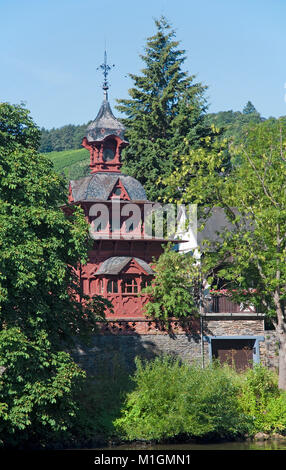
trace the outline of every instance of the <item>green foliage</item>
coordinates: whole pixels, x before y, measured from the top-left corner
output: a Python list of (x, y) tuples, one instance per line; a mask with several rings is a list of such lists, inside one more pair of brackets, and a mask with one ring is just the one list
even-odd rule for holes
[(84, 148), (76, 150), (70, 150), (58, 152), (56, 151), (51, 152), (44, 156), (52, 161), (55, 171), (59, 173), (65, 177), (67, 181), (71, 180), (75, 180), (90, 174), (90, 170), (89, 166), (90, 162), (89, 152)]
[(137, 369), (133, 378), (133, 389), (128, 392), (119, 418), (114, 421), (115, 428), (119, 436), (126, 440), (149, 440), (160, 441), (181, 436), (200, 439), (233, 439), (253, 436), (258, 432), (286, 434), (286, 393), (278, 389), (276, 373), (260, 365), (255, 365), (253, 369), (248, 369), (241, 374), (228, 367), (217, 364), (209, 365), (203, 369), (195, 364), (191, 365), (169, 356), (164, 356), (145, 363), (136, 358)]
[(115, 426), (119, 433), (127, 440), (141, 439), (154, 440), (161, 440), (181, 435), (199, 438), (222, 438), (242, 435), (248, 430), (247, 417), (242, 414), (238, 401), (238, 388), (232, 372), (225, 368), (215, 368), (210, 366), (204, 369), (195, 365), (189, 365), (169, 357), (158, 358), (153, 361), (144, 364), (138, 359), (136, 363), (137, 368), (134, 378), (134, 390), (129, 393), (120, 418), (115, 421)]
[(45, 153), (55, 151), (62, 151), (66, 150), (81, 149), (81, 144), (88, 124), (78, 125), (73, 125), (69, 124), (57, 129), (53, 128), (49, 130), (42, 128), (41, 131), (41, 139), (39, 148), (39, 152)]
[(39, 145), (41, 134), (39, 129), (33, 121), (28, 110), (22, 105), (12, 105), (3, 101), (0, 105), (0, 147), (11, 149), (18, 145), (27, 148), (37, 149)]
[(286, 267), (285, 263), (286, 241), (286, 200), (284, 186), (286, 175), (286, 142), (285, 138), (286, 126), (285, 118), (277, 120), (270, 119), (259, 124), (254, 124), (249, 127), (245, 142), (235, 149), (235, 153), (240, 163), (234, 167), (231, 172), (223, 171), (223, 153), (212, 148), (208, 150), (202, 149), (196, 153), (182, 157), (182, 168), (171, 176), (165, 184), (183, 188), (184, 202), (197, 203), (201, 206), (218, 206), (223, 208), (229, 223), (220, 233), (220, 238), (204, 248), (205, 262), (214, 268), (222, 267), (218, 275), (228, 281), (230, 289), (236, 289), (236, 295), (234, 300), (253, 304), (261, 309), (271, 318), (278, 332), (280, 344), (280, 387), (286, 390), (285, 347), (285, 333)]
[(268, 402), (271, 397), (277, 398), (279, 396), (279, 392), (277, 384), (277, 378), (274, 372), (265, 368), (260, 365), (255, 365), (254, 369), (249, 369), (245, 374), (243, 382), (242, 380), (241, 397), (241, 403), (246, 413), (253, 415), (260, 414), (265, 412)]
[[(228, 111), (223, 111), (216, 113), (211, 113), (206, 115), (206, 123), (210, 126), (215, 126), (216, 129), (219, 129), (220, 133), (218, 139), (221, 143), (226, 139), (227, 146), (224, 152), (229, 161), (235, 166), (240, 162), (238, 155), (234, 155), (234, 150), (246, 140), (249, 126), (254, 124), (258, 124), (265, 121), (257, 111), (246, 112), (234, 111), (230, 110)], [(248, 106), (247, 109), (252, 110)]]
[(271, 433), (280, 433), (286, 436), (286, 396), (285, 391), (281, 391), (280, 395), (277, 397), (270, 397), (267, 407), (263, 416), (263, 426), (262, 428), (264, 432)]
[(204, 116), (206, 108), (206, 101), (204, 97), (205, 87), (200, 83), (194, 83), (195, 76), (183, 71), (184, 55), (185, 51), (179, 48), (179, 42), (175, 40), (175, 33), (164, 17), (155, 20), (156, 34), (148, 38), (145, 50), (145, 55), (140, 55), (145, 65), (141, 75), (129, 74), (134, 83), (134, 87), (129, 90), (130, 99), (119, 99), (117, 109), (128, 118), (122, 120), (126, 127), (126, 135), (130, 145), (123, 151), (124, 170), (129, 174), (136, 177), (144, 186), (147, 192), (147, 197), (151, 200), (156, 200), (165, 194), (165, 189), (161, 184), (157, 184), (159, 177), (169, 175), (174, 169), (178, 161), (178, 156), (188, 148), (201, 146), (201, 137), (211, 134), (211, 130), (204, 123)]
[(254, 369), (250, 369), (244, 374), (240, 389), (239, 402), (244, 413), (250, 417), (251, 423), (250, 431), (253, 435), (258, 432), (263, 432), (270, 433), (279, 432), (286, 433), (286, 394), (278, 389), (277, 376), (274, 372), (260, 365), (256, 365)]
[(197, 313), (198, 309), (198, 289), (199, 275), (198, 266), (192, 256), (176, 252), (168, 245), (157, 261), (153, 260), (155, 264), (154, 269), (156, 273), (155, 277), (151, 285), (142, 290), (142, 294), (150, 294), (150, 301), (146, 304), (144, 313), (149, 316), (165, 321), (172, 317), (178, 318), (187, 317)]
[[(64, 179), (55, 172), (50, 161), (35, 151), (35, 131), (31, 122), (27, 130), (27, 114), (16, 106), (14, 114), (9, 106), (10, 125), (2, 128), (0, 151), (0, 364), (2, 368), (0, 398), (2, 413), (0, 424), (3, 432), (1, 437), (5, 445), (11, 443), (11, 432), (15, 437), (15, 442), (42, 434), (47, 428), (46, 439), (50, 431), (58, 432), (66, 430), (76, 407), (72, 397), (82, 373), (64, 350), (77, 338), (87, 337), (96, 327), (96, 319), (103, 316), (107, 302), (98, 296), (92, 301), (83, 298), (75, 272), (80, 262), (84, 263), (87, 257), (87, 241), (88, 227), (82, 211), (78, 208), (68, 218), (60, 206), (66, 202), (66, 185)], [(0, 106), (0, 120), (6, 120), (7, 106)], [(79, 301), (86, 300), (84, 304)]]
[(18, 328), (3, 329), (0, 333), (0, 364), (2, 372), (0, 379), (0, 393), (2, 405), (0, 416), (0, 432), (2, 444), (9, 445), (44, 444), (51, 440), (56, 441), (66, 436), (78, 411), (75, 399), (75, 393), (83, 384), (84, 373), (71, 359), (66, 352), (54, 350), (44, 330), (32, 340)]
[(137, 370), (133, 379), (135, 385), (134, 390), (127, 395), (126, 403), (122, 411), (122, 417), (115, 421), (115, 427), (127, 440), (142, 439), (152, 440), (175, 436), (183, 433), (183, 423), (184, 417), (182, 404), (178, 399), (179, 390), (183, 390), (186, 379), (187, 370), (185, 366), (181, 367), (178, 361), (173, 361), (169, 358), (156, 358), (154, 361), (150, 361), (145, 364), (138, 359), (136, 361)]

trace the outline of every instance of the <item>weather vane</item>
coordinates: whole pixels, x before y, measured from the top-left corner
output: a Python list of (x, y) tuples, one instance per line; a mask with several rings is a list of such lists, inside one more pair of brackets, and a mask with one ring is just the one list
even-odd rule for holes
[(110, 65), (107, 64), (107, 54), (105, 49), (104, 56), (104, 63), (100, 65), (97, 69), (101, 69), (103, 72), (104, 79), (103, 83), (103, 87), (105, 99), (107, 99), (107, 90), (109, 89), (108, 76), (109, 71), (115, 66), (114, 64), (110, 66)]

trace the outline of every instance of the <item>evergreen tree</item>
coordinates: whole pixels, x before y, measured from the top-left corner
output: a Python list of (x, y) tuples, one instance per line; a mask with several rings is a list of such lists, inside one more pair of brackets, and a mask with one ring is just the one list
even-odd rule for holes
[(206, 109), (206, 101), (204, 94), (206, 87), (199, 83), (194, 82), (195, 76), (187, 74), (182, 68), (185, 58), (185, 51), (179, 48), (179, 42), (175, 40), (175, 33), (163, 16), (159, 20), (155, 20), (156, 34), (148, 38), (145, 53), (141, 57), (145, 64), (141, 75), (129, 74), (134, 83), (134, 87), (129, 90), (130, 99), (118, 99), (117, 109), (128, 117), (123, 120), (127, 130), (126, 135), (130, 145), (123, 151), (124, 171), (140, 180), (145, 187), (149, 199), (155, 200), (166, 195), (166, 188), (158, 183), (158, 179), (169, 175), (177, 165), (179, 155), (187, 150), (201, 145), (201, 138), (210, 134), (210, 130), (203, 121)]
[(257, 111), (253, 104), (252, 105), (251, 101), (248, 101), (244, 108), (243, 109), (243, 114), (248, 114), (257, 113)]
[(41, 139), (39, 148), (39, 152), (43, 153), (47, 153), (53, 151), (59, 151), (75, 149), (81, 149), (82, 140), (85, 134), (88, 123), (81, 125), (75, 125), (69, 124), (56, 129), (54, 128), (48, 130), (44, 128), (41, 129)]

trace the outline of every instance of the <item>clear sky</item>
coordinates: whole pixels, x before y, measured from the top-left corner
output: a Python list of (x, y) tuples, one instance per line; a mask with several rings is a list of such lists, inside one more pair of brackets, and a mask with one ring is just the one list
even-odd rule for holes
[(145, 40), (155, 32), (154, 19), (164, 15), (172, 25), (187, 55), (185, 69), (208, 87), (207, 94), (210, 112), (229, 110), (241, 110), (249, 99), (264, 117), (286, 115), (286, 60), (286, 0), (76, 0), (0, 0), (0, 100), (15, 104), (24, 101), (37, 124), (47, 128), (58, 127), (68, 124), (84, 124), (95, 117), (102, 100), (102, 74), (97, 68), (103, 61), (104, 49), (106, 44), (109, 64), (116, 64), (110, 75), (109, 98), (114, 111), (115, 98), (126, 98), (132, 82), (128, 76), (129, 72), (138, 74), (143, 65), (140, 56), (144, 51)]

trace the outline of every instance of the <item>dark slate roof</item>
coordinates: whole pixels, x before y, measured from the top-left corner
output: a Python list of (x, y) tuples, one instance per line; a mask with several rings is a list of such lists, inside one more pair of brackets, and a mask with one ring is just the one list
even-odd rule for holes
[(153, 276), (154, 272), (148, 264), (144, 260), (134, 257), (119, 256), (117, 257), (113, 257), (109, 258), (103, 262), (95, 274), (98, 275), (118, 275), (127, 264), (133, 259), (139, 264), (144, 271)]
[(122, 183), (128, 194), (131, 200), (141, 201), (147, 201), (146, 193), (142, 185), (134, 178), (121, 173), (103, 172), (98, 172), (86, 177), (70, 181), (73, 198), (75, 202), (80, 201), (85, 201), (98, 199), (103, 200), (107, 200), (113, 188), (119, 179)]
[(105, 99), (102, 104), (100, 108), (97, 116), (95, 120), (88, 125), (86, 136), (88, 142), (98, 141), (102, 140), (109, 135), (116, 135), (120, 137), (124, 142), (124, 136), (125, 128), (121, 122), (115, 118), (112, 112), (109, 102)]
[[(226, 229), (232, 231), (234, 227), (228, 219), (223, 208), (219, 207), (212, 207), (210, 215), (207, 220), (198, 221), (198, 229), (202, 222), (204, 226), (203, 230), (198, 230), (197, 235), (198, 245), (202, 246), (204, 241), (217, 242), (221, 240), (219, 233)], [(238, 214), (238, 211), (234, 208), (232, 208), (235, 213)]]

